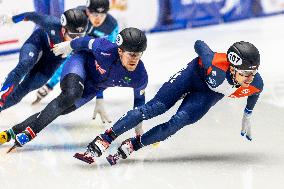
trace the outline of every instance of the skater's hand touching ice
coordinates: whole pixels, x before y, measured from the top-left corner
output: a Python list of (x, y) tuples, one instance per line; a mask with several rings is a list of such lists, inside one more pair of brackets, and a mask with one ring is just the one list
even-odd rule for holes
[(96, 119), (97, 115), (99, 114), (103, 123), (107, 122), (110, 123), (111, 123), (111, 121), (108, 115), (105, 110), (104, 103), (104, 99), (96, 99), (96, 104), (93, 115), (93, 119)]
[(246, 137), (246, 139), (250, 141), (252, 140), (251, 131), (251, 123), (250, 118), (251, 120), (251, 114), (244, 113), (243, 116), (242, 120), (242, 124), (241, 135)]

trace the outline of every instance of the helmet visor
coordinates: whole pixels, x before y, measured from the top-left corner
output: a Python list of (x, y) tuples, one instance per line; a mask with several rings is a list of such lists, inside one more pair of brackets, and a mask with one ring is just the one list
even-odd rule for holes
[(140, 58), (142, 56), (143, 52), (134, 52), (124, 51), (124, 52), (128, 57), (135, 58), (139, 57)]
[(93, 11), (94, 12), (90, 11), (90, 14), (95, 17), (98, 18), (98, 17), (102, 18), (106, 16), (106, 13), (101, 13)]
[(259, 70), (240, 70), (235, 68), (236, 71), (242, 76), (248, 77), (251, 76), (255, 76), (258, 71)]
[(68, 36), (73, 39), (77, 37), (81, 37), (85, 36), (86, 32), (76, 33), (68, 31), (67, 32)]

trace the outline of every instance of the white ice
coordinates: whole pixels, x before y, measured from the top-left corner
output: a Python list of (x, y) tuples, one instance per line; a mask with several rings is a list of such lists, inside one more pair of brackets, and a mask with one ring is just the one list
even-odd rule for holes
[[(212, 108), (204, 118), (197, 123), (186, 127), (156, 147), (150, 146), (136, 152), (127, 160), (122, 161), (116, 166), (110, 167), (103, 157), (99, 159), (97, 165), (88, 165), (73, 158), (73, 153), (84, 151), (87, 144), (98, 134), (111, 125), (102, 125), (99, 119), (95, 121), (91, 119), (95, 101), (89, 103), (77, 111), (65, 116), (60, 117), (53, 122), (32, 141), (25, 146), (9, 154), (4, 153), (13, 143), (6, 144), (0, 147), (0, 189), (63, 188), (101, 188), (106, 189), (117, 188), (126, 189), (130, 188), (141, 189), (152, 188), (175, 189), (203, 189), (207, 188), (230, 189), (282, 189), (284, 185), (284, 93), (283, 68), (284, 24), (284, 15), (265, 18), (254, 19), (238, 22), (208, 27), (152, 34), (148, 34), (148, 48), (143, 57), (149, 76), (149, 85), (146, 92), (147, 100), (151, 99), (163, 82), (183, 67), (196, 56), (193, 47), (195, 40), (201, 39), (207, 42), (213, 50), (224, 53), (232, 43), (239, 40), (250, 41), (258, 47), (261, 53), (261, 65), (260, 72), (264, 79), (265, 89), (255, 109), (252, 121), (253, 142), (250, 142), (240, 135), (242, 114), (245, 104), (245, 99), (225, 99)], [(58, 85), (54, 92), (38, 106), (34, 107), (30, 106), (31, 102), (35, 97), (35, 93), (31, 93), (17, 105), (0, 114), (0, 129), (4, 130), (22, 121), (30, 115), (43, 109), (49, 101), (59, 94)], [(123, 88), (110, 88), (105, 93), (106, 108), (114, 122), (132, 107), (133, 97), (130, 89)], [(1, 82), (5, 76), (17, 63), (17, 55), (0, 57)], [(165, 114), (154, 119), (143, 123), (146, 130), (160, 123), (167, 121), (177, 108), (178, 104)], [(133, 130), (120, 137), (110, 150), (111, 153), (123, 139), (135, 135)]]

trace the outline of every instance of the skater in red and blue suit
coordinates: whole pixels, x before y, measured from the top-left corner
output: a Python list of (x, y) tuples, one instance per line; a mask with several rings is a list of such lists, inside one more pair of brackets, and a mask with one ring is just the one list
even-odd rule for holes
[(131, 110), (123, 116), (109, 129), (97, 137), (89, 144), (85, 153), (76, 153), (75, 157), (88, 163), (92, 163), (95, 161), (94, 157), (99, 157), (110, 145), (117, 137), (134, 127), (142, 121), (147, 120), (164, 113), (172, 107), (179, 99), (183, 99), (175, 115), (172, 116), (169, 121), (157, 125), (141, 136), (137, 136), (126, 140), (122, 143), (115, 155), (111, 155), (107, 158), (111, 165), (116, 164), (117, 160), (121, 158), (125, 159), (134, 151), (138, 150), (145, 146), (165, 140), (174, 134), (185, 126), (193, 124), (202, 118), (208, 111), (213, 106), (224, 97), (238, 98), (247, 97), (247, 103), (243, 113), (241, 135), (247, 137), (245, 138), (252, 141), (250, 120), (253, 111), (263, 87), (263, 82), (258, 70), (260, 62), (260, 55), (258, 49), (251, 43), (242, 41), (234, 43), (228, 50), (227, 53), (216, 53), (211, 50), (205, 42), (199, 40), (195, 42), (194, 48), (199, 57), (194, 58), (187, 66), (173, 76), (165, 83), (161, 87), (154, 98), (141, 107)]

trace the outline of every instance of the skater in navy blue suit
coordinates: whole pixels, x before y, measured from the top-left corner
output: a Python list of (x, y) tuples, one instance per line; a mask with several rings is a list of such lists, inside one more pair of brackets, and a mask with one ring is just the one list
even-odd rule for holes
[(260, 61), (260, 56), (257, 48), (251, 44), (243, 41), (234, 43), (229, 49), (227, 53), (215, 53), (202, 41), (196, 41), (195, 46), (195, 50), (199, 57), (194, 59), (183, 69), (171, 77), (169, 81), (163, 84), (157, 93), (154, 98), (141, 107), (131, 110), (117, 121), (113, 126), (104, 133), (96, 137), (88, 146), (86, 152), (82, 154), (76, 153), (75, 157), (88, 163), (92, 163), (95, 161), (94, 157), (99, 157), (117, 137), (134, 127), (142, 121), (147, 120), (164, 113), (172, 107), (179, 99), (183, 98), (182, 102), (176, 113), (167, 122), (157, 125), (141, 136), (137, 136), (126, 140), (122, 143), (115, 155), (111, 155), (107, 158), (111, 165), (116, 164), (117, 160), (121, 158), (125, 159), (134, 151), (136, 151), (145, 146), (165, 140), (187, 125), (191, 125), (201, 119), (208, 111), (212, 107), (225, 96), (233, 98), (247, 97), (247, 104), (244, 111), (241, 134), (251, 141), (251, 132), (250, 119), (254, 107), (263, 88), (263, 82), (260, 75), (257, 71)]
[(140, 59), (147, 46), (147, 40), (145, 34), (137, 28), (126, 28), (120, 32), (117, 38), (117, 43), (112, 43), (105, 39), (100, 38), (86, 37), (75, 39), (71, 41), (62, 42), (54, 47), (53, 52), (57, 55), (61, 55), (64, 57), (74, 50), (74, 54), (68, 60), (63, 68), (62, 77), (60, 84), (62, 91), (59, 96), (50, 102), (42, 111), (31, 116), (23, 122), (14, 126), (7, 131), (2, 132), (7, 134), (6, 138), (15, 138), (15, 146), (22, 146), (32, 139), (50, 123), (59, 116), (74, 111), (95, 97), (97, 92), (106, 88), (116, 86), (133, 88), (134, 96), (134, 107), (141, 107), (145, 102), (145, 94), (144, 92), (148, 82), (148, 76), (143, 63)]
[[(116, 39), (118, 32), (118, 25), (117, 20), (108, 13), (109, 9), (109, 0), (88, 0), (86, 6), (79, 6), (78, 8), (85, 12), (88, 17), (88, 27), (86, 31), (86, 35), (91, 36), (95, 38), (105, 38), (114, 43)], [(62, 64), (57, 70), (49, 81), (37, 91), (37, 96), (36, 100), (32, 103), (33, 105), (38, 103), (52, 91), (55, 86), (59, 83), (62, 71), (64, 64)], [(99, 112), (103, 121), (106, 120), (110, 122), (109, 118), (104, 111), (103, 104), (103, 93), (101, 90), (96, 96), (97, 100), (96, 101), (96, 105), (93, 117), (94, 119), (96, 116), (96, 112)]]
[(53, 16), (43, 15), (33, 12), (29, 12), (17, 15), (12, 17), (14, 23), (22, 21), (32, 21), (39, 25), (40, 27), (34, 31), (21, 48), (20, 52), (19, 61), (15, 68), (9, 73), (1, 88), (0, 111), (2, 111), (16, 104), (27, 94), (31, 91), (37, 89), (46, 83), (63, 61), (64, 58), (54, 55), (51, 51), (51, 49), (55, 43), (59, 43), (63, 41), (68, 41), (75, 37), (84, 35), (87, 27), (87, 18), (84, 12), (78, 9), (70, 9), (62, 14), (61, 22), (59, 18)]

